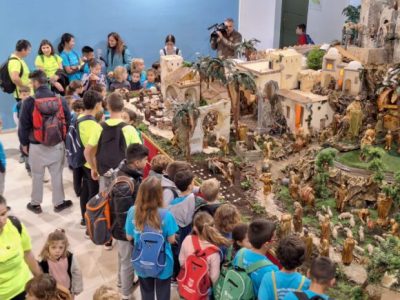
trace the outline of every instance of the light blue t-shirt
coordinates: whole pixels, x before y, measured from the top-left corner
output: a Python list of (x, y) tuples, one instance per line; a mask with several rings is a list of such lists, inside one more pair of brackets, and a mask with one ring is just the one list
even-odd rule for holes
[[(173, 266), (174, 262), (173, 260), (173, 256), (170, 243), (168, 243), (167, 238), (173, 235), (178, 231), (178, 227), (174, 218), (172, 214), (167, 211), (165, 215), (161, 226), (162, 228), (162, 233), (165, 239), (166, 243), (166, 266), (157, 278), (162, 279), (167, 279), (172, 276), (173, 272)], [(132, 236), (135, 241), (138, 241), (140, 238), (140, 232), (136, 231), (135, 227), (134, 220), (135, 207), (134, 206), (129, 209), (126, 220), (125, 229), (127, 235)], [(144, 278), (146, 277), (137, 272), (137, 276)]]
[(4, 148), (2, 143), (0, 141), (0, 161), (4, 168), (6, 167), (6, 156)]
[[(307, 298), (311, 298), (315, 296), (319, 296), (326, 300), (330, 299), (329, 298), (327, 295), (323, 294), (318, 294), (312, 291), (308, 290), (306, 291), (302, 291), (309, 297)], [(298, 298), (292, 291), (285, 296), (284, 300), (298, 300)]]
[[(78, 53), (73, 50), (72, 50), (68, 52), (66, 51), (62, 51), (60, 55), (63, 61), (63, 66), (65, 67), (78, 66), (80, 65), (80, 57)], [(74, 80), (81, 80), (82, 74), (81, 70), (77, 72), (72, 74), (68, 74), (68, 77), (70, 82)]]
[(286, 273), (281, 271), (271, 272), (265, 274), (263, 278), (259, 289), (258, 298), (261, 299), (276, 299), (275, 297), (274, 286), (272, 276), (273, 272), (275, 275), (276, 289), (279, 300), (283, 300), (286, 294), (292, 291), (296, 291), (300, 286), (301, 290), (308, 290), (310, 285), (310, 280), (304, 276), (297, 272), (290, 273)]
[(143, 86), (145, 82), (147, 79), (147, 75), (146, 71), (143, 70), (140, 75), (140, 82), (142, 86)]
[(266, 273), (273, 271), (279, 271), (278, 267), (271, 262), (264, 256), (260, 254), (254, 252), (249, 249), (242, 248), (236, 255), (233, 262), (234, 266), (238, 266), (238, 253), (243, 250), (243, 264), (245, 268), (249, 267), (251, 265), (260, 261), (261, 260), (265, 260), (271, 264), (261, 268), (249, 274), (253, 284), (254, 294), (258, 296), (258, 292), (262, 279)]

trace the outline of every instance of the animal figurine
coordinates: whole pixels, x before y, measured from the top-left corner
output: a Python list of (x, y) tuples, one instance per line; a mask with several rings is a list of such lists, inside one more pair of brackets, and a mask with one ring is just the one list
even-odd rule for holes
[(359, 240), (360, 242), (364, 242), (365, 239), (364, 228), (361, 224), (359, 227), (358, 236), (359, 234)]
[(377, 202), (378, 216), (378, 225), (386, 225), (388, 216), (393, 202), (392, 198), (383, 193), (379, 193), (378, 196)]
[(355, 243), (356, 244), (351, 231), (349, 230), (347, 233), (347, 237), (345, 241), (344, 242), (342, 253), (342, 263), (345, 265), (349, 265), (352, 263), (353, 259), (353, 251), (355, 247)]
[(367, 245), (367, 250), (369, 255), (372, 255), (374, 250), (374, 246), (370, 244)]
[(228, 181), (231, 187), (232, 186), (234, 185), (235, 170), (235, 167), (233, 163), (231, 162), (230, 161), (227, 165), (227, 178), (226, 178)]
[(229, 146), (228, 142), (226, 138), (222, 136), (220, 136), (216, 142), (217, 146), (224, 155), (225, 156), (229, 155)]

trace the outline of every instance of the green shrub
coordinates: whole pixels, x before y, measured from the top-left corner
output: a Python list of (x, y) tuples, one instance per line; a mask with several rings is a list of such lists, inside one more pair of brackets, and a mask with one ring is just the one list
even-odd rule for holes
[(314, 48), (308, 53), (307, 60), (307, 65), (309, 69), (318, 70), (322, 69), (323, 56), (324, 56), (326, 52), (325, 51), (318, 48)]

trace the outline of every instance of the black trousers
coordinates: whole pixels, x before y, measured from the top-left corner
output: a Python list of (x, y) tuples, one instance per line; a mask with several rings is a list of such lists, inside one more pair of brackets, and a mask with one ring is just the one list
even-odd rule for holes
[(10, 299), (13, 300), (25, 300), (26, 296), (25, 290), (24, 292), (23, 292), (12, 298)]
[(86, 211), (86, 206), (87, 202), (99, 192), (99, 183), (91, 178), (91, 170), (83, 165), (82, 170), (83, 170), (82, 177), (82, 188), (80, 194), (80, 205), (82, 217), (83, 218)]
[(149, 300), (153, 300), (155, 299), (155, 295), (157, 296), (157, 300), (170, 300), (171, 278), (165, 279), (165, 280), (154, 278), (143, 278), (139, 277), (139, 281), (141, 294), (142, 299)]
[(77, 197), (80, 197), (82, 189), (83, 181), (83, 167), (78, 167), (80, 168), (70, 168), (72, 169), (73, 177), (73, 185), (75, 193)]

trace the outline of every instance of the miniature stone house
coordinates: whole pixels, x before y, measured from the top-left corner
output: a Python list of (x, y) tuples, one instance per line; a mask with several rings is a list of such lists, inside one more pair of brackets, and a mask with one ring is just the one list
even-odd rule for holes
[(221, 101), (206, 106), (202, 106), (198, 107), (200, 114), (194, 132), (190, 141), (191, 145), (191, 154), (203, 152), (203, 141), (204, 139), (203, 122), (208, 113), (212, 112), (216, 112), (218, 114), (217, 123), (215, 127), (214, 132), (218, 135), (217, 138), (221, 137), (225, 137), (229, 143), (230, 132), (231, 112), (231, 102), (227, 100), (219, 100)]
[(340, 66), (342, 62), (342, 57), (338, 50), (337, 49), (332, 47), (328, 51), (323, 58), (322, 73), (321, 82), (321, 86), (324, 88), (328, 87), (332, 80), (338, 81), (340, 74)]
[(307, 134), (311, 128), (318, 131), (324, 129), (331, 123), (334, 113), (328, 101), (328, 97), (314, 94), (310, 92), (305, 92), (298, 90), (288, 90), (282, 89), (277, 92), (282, 102), (283, 113), (286, 119), (288, 126), (292, 132), (296, 132), (301, 126)]
[(362, 88), (361, 73), (363, 69), (363, 67), (361, 63), (357, 61), (351, 61), (344, 69), (343, 84), (342, 89), (343, 93), (349, 95), (356, 96), (360, 94)]
[(280, 87), (281, 81), (281, 72), (282, 68), (279, 64), (275, 65), (271, 64), (269, 60), (259, 60), (257, 61), (241, 62), (237, 64), (237, 68), (252, 73), (255, 77), (255, 79), (258, 90), (262, 90), (267, 82), (272, 81), (276, 81)]
[(316, 84), (321, 81), (321, 72), (319, 69), (318, 71), (309, 69), (308, 70), (304, 70), (300, 71), (298, 75), (298, 79), (300, 82), (300, 90), (304, 92), (311, 92), (311, 91)]

